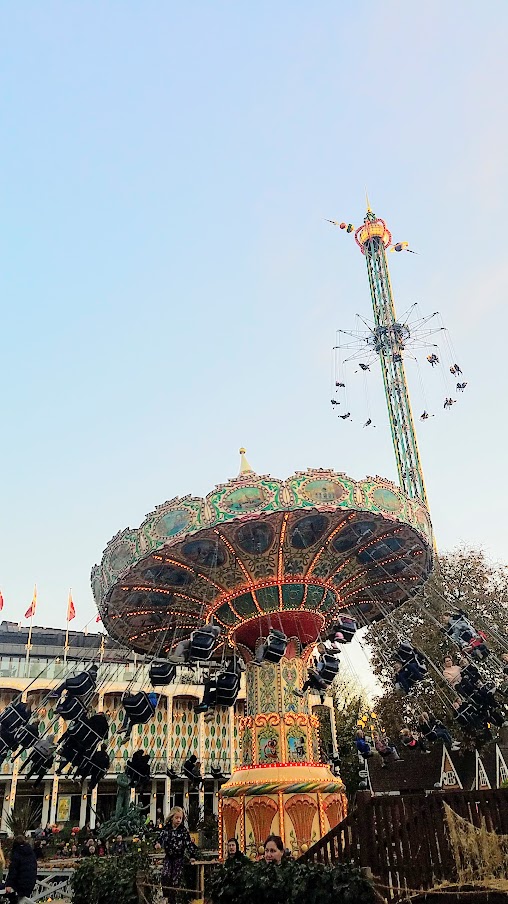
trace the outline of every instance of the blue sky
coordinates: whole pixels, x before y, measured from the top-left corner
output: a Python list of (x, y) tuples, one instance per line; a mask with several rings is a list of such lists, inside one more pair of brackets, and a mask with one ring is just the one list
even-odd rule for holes
[(88, 575), (110, 537), (175, 495), (202, 494), (237, 473), (240, 444), (257, 471), (283, 477), (310, 466), (397, 478), (378, 372), (369, 385), (376, 430), (362, 431), (362, 392), (357, 393), (353, 424), (339, 421), (330, 406), (330, 352), (337, 327), (353, 328), (355, 313), (371, 314), (365, 263), (351, 237), (324, 223), (324, 216), (361, 223), (367, 186), (374, 211), (386, 219), (396, 240), (408, 240), (420, 255), (389, 255), (398, 312), (417, 301), (422, 312), (441, 311), (469, 386), (454, 409), (417, 426), (431, 508), (440, 549), (463, 543), (482, 545), (495, 560), (506, 560), (506, 359), (508, 262), (503, 252), (507, 186), (506, 155), (507, 5), (494, 1), (481, 8), (475, 3), (281, 3), (59, 2), (3, 4), (0, 14), (0, 113), (4, 132), (0, 148), (0, 296), (2, 333), (0, 531), (0, 587), (5, 598), (4, 617), (18, 621), (29, 604), (35, 581), (39, 591), (38, 624), (64, 624), (68, 589), (72, 586), (79, 628), (95, 613)]

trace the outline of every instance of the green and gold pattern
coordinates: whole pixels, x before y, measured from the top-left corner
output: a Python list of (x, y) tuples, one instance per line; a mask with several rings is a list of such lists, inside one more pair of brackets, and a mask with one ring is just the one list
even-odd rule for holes
[(194, 754), (199, 758), (199, 717), (193, 710), (196, 700), (188, 698), (176, 698), (173, 702), (173, 723), (171, 757), (171, 763), (181, 766), (190, 755)]

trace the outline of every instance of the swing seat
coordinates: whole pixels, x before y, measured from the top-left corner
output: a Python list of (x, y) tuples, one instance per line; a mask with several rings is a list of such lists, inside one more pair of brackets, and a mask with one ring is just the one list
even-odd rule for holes
[(208, 661), (212, 655), (220, 632), (217, 627), (215, 630), (196, 629), (192, 634), (189, 652), (189, 660), (200, 661)]
[(9, 705), (0, 715), (0, 723), (1, 727), (13, 732), (17, 731), (21, 727), (27, 724), (28, 720), (28, 715), (23, 715), (14, 707), (17, 705)]
[(99, 742), (104, 738), (98, 734), (83, 718), (76, 723), (75, 730), (72, 731), (68, 739), (69, 747), (84, 756), (91, 756), (95, 750)]
[(322, 681), (326, 683), (326, 685), (330, 685), (338, 673), (339, 669), (339, 662), (334, 656), (324, 653), (321, 658), (321, 662), (325, 664), (322, 669), (319, 670), (318, 674)]
[(234, 672), (223, 672), (217, 675), (217, 680), (216, 700), (215, 705), (229, 707), (235, 704), (240, 688), (240, 677)]
[(332, 629), (334, 634), (338, 633), (342, 634), (344, 639), (343, 642), (347, 643), (351, 642), (358, 628), (356, 620), (348, 616), (340, 616)]
[(422, 678), (426, 677), (428, 671), (428, 667), (426, 662), (420, 655), (416, 654), (414, 658), (414, 662), (422, 674)]
[(151, 781), (150, 773), (143, 772), (143, 773), (134, 768), (130, 762), (128, 762), (126, 768), (126, 773), (129, 778), (131, 783), (131, 787), (135, 787), (141, 784), (146, 784)]
[(208, 680), (207, 684), (205, 685), (204, 698), (204, 702), (206, 702), (209, 708), (214, 708), (217, 704), (217, 682), (215, 678), (213, 678)]
[(132, 725), (141, 724), (145, 724), (153, 717), (155, 710), (146, 693), (141, 691), (135, 694), (124, 697), (122, 704), (131, 724)]
[(39, 731), (37, 726), (27, 724), (22, 726), (16, 731), (15, 736), (16, 741), (23, 749), (27, 749), (35, 743), (39, 737)]
[(151, 663), (149, 671), (150, 680), (153, 687), (165, 686), (171, 683), (176, 678), (176, 666), (166, 660), (158, 660)]
[(404, 664), (406, 664), (415, 658), (415, 650), (410, 644), (405, 642), (401, 642), (396, 650), (396, 655), (399, 660)]
[(78, 697), (70, 696), (65, 698), (62, 702), (57, 705), (54, 711), (66, 721), (72, 721), (80, 719), (85, 711), (85, 706)]
[(202, 777), (200, 775), (193, 773), (191, 769), (186, 768), (186, 766), (184, 763), (183, 770), (183, 777), (193, 783), (197, 784), (202, 781)]
[(0, 757), (4, 756), (9, 751), (14, 750), (14, 737), (11, 741), (11, 733), (7, 730), (7, 737), (4, 737), (2, 732), (0, 732)]
[(271, 630), (268, 636), (263, 657), (264, 662), (279, 663), (286, 651), (288, 639), (283, 632), (276, 630)]
[(83, 672), (75, 676), (68, 678), (65, 682), (65, 689), (67, 693), (67, 696), (76, 697), (82, 697), (93, 692), (96, 686), (96, 674), (91, 674), (88, 672)]

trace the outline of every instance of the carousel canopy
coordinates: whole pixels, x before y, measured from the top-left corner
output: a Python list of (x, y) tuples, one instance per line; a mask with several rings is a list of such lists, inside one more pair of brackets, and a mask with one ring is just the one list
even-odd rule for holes
[(305, 647), (331, 626), (338, 615), (348, 614), (369, 622), (408, 599), (426, 579), (432, 566), (432, 530), (428, 512), (419, 500), (406, 497), (396, 485), (378, 476), (358, 481), (330, 470), (311, 470), (297, 473), (284, 481), (255, 474), (249, 467), (243, 450), (239, 477), (217, 487), (203, 499), (189, 496), (168, 501), (149, 514), (138, 529), (125, 529), (107, 544), (101, 563), (92, 569), (92, 588), (104, 625), (112, 636), (139, 652), (155, 655), (168, 653), (195, 628), (212, 620), (222, 628), (222, 637), (251, 652), (260, 636), (266, 636), (271, 626), (297, 639)]

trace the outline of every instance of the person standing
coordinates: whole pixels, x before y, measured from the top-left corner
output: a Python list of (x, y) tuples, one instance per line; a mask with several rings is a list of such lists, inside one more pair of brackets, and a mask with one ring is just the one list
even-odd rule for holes
[(34, 851), (23, 835), (19, 835), (14, 838), (6, 881), (6, 894), (10, 904), (22, 904), (32, 893), (37, 881), (37, 861)]
[(195, 856), (198, 850), (191, 838), (189, 832), (183, 823), (184, 812), (181, 807), (175, 806), (170, 811), (165, 826), (160, 835), (158, 840), (164, 851), (165, 855), (162, 871), (162, 889), (164, 898), (171, 904), (175, 904), (177, 894), (175, 889), (179, 884), (183, 870), (185, 854)]
[(245, 854), (244, 855), (240, 849), (239, 843), (236, 838), (229, 838), (227, 842), (227, 856), (225, 861), (225, 865), (239, 864), (242, 865), (249, 861)]
[(110, 853), (114, 856), (122, 856), (128, 852), (128, 847), (127, 843), (123, 838), (123, 836), (119, 833), (111, 846)]

